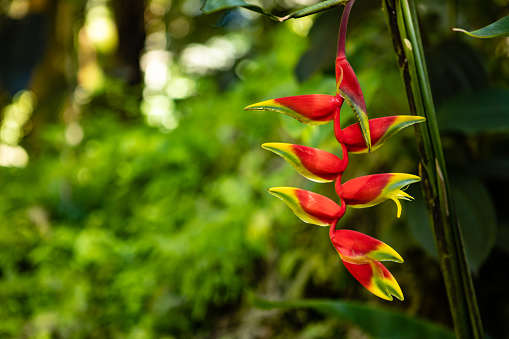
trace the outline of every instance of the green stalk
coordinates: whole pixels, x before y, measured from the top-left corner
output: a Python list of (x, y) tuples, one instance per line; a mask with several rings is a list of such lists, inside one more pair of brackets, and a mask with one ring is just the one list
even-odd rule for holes
[(470, 272), (466, 258), (455, 209), (453, 204), (435, 113), (418, 25), (414, 2), (413, 0), (383, 0), (384, 10), (390, 31), (405, 85), (407, 96), (412, 114), (423, 116), (427, 119), (426, 123), (416, 125), (417, 140), (421, 157), (420, 169), (422, 187), (432, 226), (441, 269), (448, 296), (450, 308), (457, 337), (462, 339), (475, 338), (483, 338), (483, 331)]

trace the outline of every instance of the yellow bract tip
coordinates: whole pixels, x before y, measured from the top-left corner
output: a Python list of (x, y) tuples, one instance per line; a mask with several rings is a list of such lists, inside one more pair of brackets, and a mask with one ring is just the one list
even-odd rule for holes
[(284, 150), (284, 149), (288, 150), (291, 146), (293, 144), (286, 143), (282, 143), (273, 142), (269, 143), (265, 143), (260, 146), (265, 149), (273, 152), (276, 150)]
[(397, 218), (400, 218), (402, 209), (401, 203), (399, 201), (396, 197), (391, 197), (392, 200), (396, 203), (397, 207)]

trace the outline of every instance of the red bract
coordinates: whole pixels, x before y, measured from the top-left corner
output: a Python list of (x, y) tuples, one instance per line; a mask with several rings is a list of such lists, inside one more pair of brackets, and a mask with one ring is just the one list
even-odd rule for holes
[(393, 276), (382, 263), (374, 261), (366, 264), (352, 264), (343, 260), (341, 260), (350, 273), (369, 291), (379, 297), (386, 300), (392, 301), (394, 296), (400, 300), (404, 300), (403, 294), (397, 282)]
[(399, 217), (401, 213), (401, 206), (398, 199), (410, 200), (414, 199), (402, 190), (405, 187), (412, 183), (420, 181), (420, 177), (411, 174), (391, 173), (385, 173), (365, 176), (353, 179), (339, 186), (336, 185), (337, 194), (344, 200), (347, 205), (357, 208), (361, 208), (374, 206), (386, 200), (391, 199), (397, 204), (398, 209), (397, 216)]
[(401, 263), (404, 261), (397, 252), (389, 246), (378, 240), (362, 233), (351, 230), (337, 230), (331, 226), (329, 234), (332, 243), (342, 258), (344, 260), (354, 264), (360, 264), (372, 261), (393, 261)]
[(364, 144), (369, 152), (371, 148), (371, 143), (370, 128), (369, 128), (367, 111), (365, 101), (358, 81), (352, 68), (344, 56), (339, 56), (336, 60), (336, 77), (340, 82), (338, 85), (337, 92), (346, 102), (349, 105), (356, 116), (363, 136)]
[(402, 291), (393, 276), (379, 261), (394, 261), (400, 263), (404, 262), (401, 256), (389, 246), (378, 240), (361, 233), (349, 230), (336, 230), (334, 225), (330, 227), (329, 235), (332, 243), (348, 271), (366, 288), (375, 295), (387, 300), (392, 300), (393, 295), (402, 300), (404, 299)]
[[(387, 117), (372, 119), (369, 120), (369, 127), (372, 143), (371, 152), (379, 148), (392, 136), (402, 129), (411, 125), (425, 121), (425, 118), (418, 116), (390, 116), (392, 117)], [(335, 134), (338, 141), (339, 142), (345, 145), (349, 152), (358, 154), (359, 153), (367, 153), (368, 149), (365, 143), (359, 123), (356, 123)]]
[(318, 182), (329, 182), (334, 180), (343, 173), (347, 164), (347, 157), (343, 159), (343, 160), (331, 153), (318, 149), (305, 146), (282, 143), (266, 143), (261, 146), (281, 156), (291, 164), (300, 174), (309, 179)]
[(300, 219), (305, 222), (323, 226), (328, 226), (334, 224), (344, 215), (346, 207), (344, 204), (340, 206), (330, 199), (324, 196), (308, 191), (296, 188), (288, 187), (278, 187), (269, 189), (269, 193), (270, 193), (284, 201)]
[(318, 125), (325, 124), (333, 120), (335, 113), (340, 110), (344, 99), (340, 97), (321, 94), (313, 94), (311, 95), (292, 96), (269, 100), (247, 106), (244, 110), (262, 110), (273, 111), (288, 115), (303, 123), (311, 125)]

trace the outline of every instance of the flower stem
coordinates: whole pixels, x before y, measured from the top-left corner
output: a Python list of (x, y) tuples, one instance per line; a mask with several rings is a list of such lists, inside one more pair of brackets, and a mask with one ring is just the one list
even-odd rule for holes
[(349, 15), (352, 7), (355, 1), (356, 0), (350, 0), (345, 6), (342, 16), (340, 26), (338, 38), (337, 54), (336, 57), (345, 55), (345, 48), (346, 34)]
[(342, 164), (340, 168), (340, 170), (341, 174), (339, 178), (340, 180), (342, 174), (346, 169), (348, 165), (349, 161), (349, 157), (348, 150), (345, 144), (341, 141), (343, 132), (341, 128), (340, 117), (340, 110), (341, 108), (336, 109), (336, 110), (333, 122), (333, 127), (335, 136), (338, 142), (341, 146), (342, 154)]
[(383, 0), (384, 10), (392, 37), (394, 47), (405, 84), (407, 96), (412, 113), (427, 118), (426, 123), (419, 124), (416, 129), (417, 141), (421, 157), (420, 171), (423, 190), (432, 226), (439, 259), (457, 337), (466, 339), (475, 338), (483, 338), (483, 331), (469, 267), (467, 262), (447, 176), (445, 164), (424, 56), (414, 3), (410, 0)]

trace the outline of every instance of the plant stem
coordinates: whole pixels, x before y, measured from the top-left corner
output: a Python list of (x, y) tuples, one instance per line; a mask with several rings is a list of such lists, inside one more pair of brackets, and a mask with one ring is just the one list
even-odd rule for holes
[(346, 3), (346, 4), (342, 15), (338, 37), (337, 53), (336, 57), (345, 55), (345, 46), (347, 27), (350, 12), (355, 0), (351, 0)]
[(407, 96), (412, 114), (424, 116), (428, 121), (416, 126), (417, 141), (421, 157), (420, 169), (422, 187), (432, 226), (441, 269), (443, 276), (455, 329), (458, 338), (483, 338), (483, 331), (479, 312), (476, 300), (471, 276), (466, 257), (450, 189), (445, 164), (426, 67), (421, 39), (417, 21), (414, 2), (410, 0), (383, 0), (384, 9), (406, 89)]

